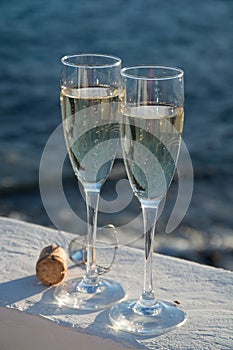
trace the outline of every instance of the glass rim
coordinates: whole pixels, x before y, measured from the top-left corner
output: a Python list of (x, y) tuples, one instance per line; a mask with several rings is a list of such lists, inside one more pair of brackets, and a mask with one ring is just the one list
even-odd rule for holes
[[(84, 54), (80, 54), (66, 55), (61, 58), (62, 65), (63, 64), (67, 66), (78, 68), (106, 68), (111, 67), (120, 66), (122, 62), (121, 58), (120, 58), (116, 56), (104, 54), (94, 53), (82, 53)], [(76, 57), (98, 57), (112, 59), (113, 61), (112, 63), (100, 64), (92, 64), (78, 63), (74, 63), (67, 61), (70, 59), (74, 58)]]
[[(181, 78), (184, 76), (184, 72), (181, 68), (173, 66), (159, 65), (139, 65), (135, 66), (131, 66), (123, 67), (121, 70), (121, 75), (124, 77), (129, 78), (133, 78), (137, 80), (150, 80), (154, 81), (159, 80), (170, 80), (174, 79)], [(146, 69), (165, 69), (171, 72), (176, 72), (176, 74), (169, 74), (162, 76), (152, 76), (152, 77), (144, 75), (134, 74), (130, 73), (130, 70), (141, 69)]]

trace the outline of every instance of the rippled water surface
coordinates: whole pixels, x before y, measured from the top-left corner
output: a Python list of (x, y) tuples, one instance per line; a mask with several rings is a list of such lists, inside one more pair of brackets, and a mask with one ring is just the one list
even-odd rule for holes
[[(119, 56), (123, 59), (123, 66), (144, 63), (152, 63), (179, 66), (185, 70), (185, 121), (184, 138), (193, 162), (195, 177), (193, 197), (189, 210), (181, 225), (170, 235), (163, 234), (164, 226), (175, 198), (175, 189), (170, 192), (167, 205), (158, 225), (158, 239), (160, 251), (223, 267), (232, 268), (233, 232), (233, 191), (232, 186), (233, 164), (233, 102), (232, 93), (233, 71), (232, 67), (233, 57), (233, 4), (231, 0), (192, 1), (188, 0), (172, 1), (141, 0), (117, 1), (69, 1), (56, 0), (46, 1), (12, 0), (11, 2), (3, 0), (0, 4), (0, 146), (0, 214), (48, 225), (52, 224), (42, 206), (38, 189), (38, 174), (41, 155), (49, 137), (60, 121), (59, 97), (60, 58), (66, 54), (89, 52), (109, 53)], [(75, 198), (81, 198), (79, 192), (74, 190), (75, 183), (68, 162), (64, 178), (67, 196), (79, 212), (85, 211), (85, 205), (80, 209)], [(121, 214), (121, 218), (100, 216), (100, 220), (112, 221), (116, 224), (124, 220), (129, 222), (140, 210), (138, 202), (134, 200)], [(69, 217), (59, 205), (54, 191), (53, 201), (65, 229), (75, 230)], [(120, 161), (113, 179), (118, 179), (124, 176)], [(107, 199), (113, 191), (111, 186), (107, 184), (103, 194)], [(55, 175), (51, 166), (48, 172), (52, 179)], [(136, 226), (133, 231), (140, 230)]]

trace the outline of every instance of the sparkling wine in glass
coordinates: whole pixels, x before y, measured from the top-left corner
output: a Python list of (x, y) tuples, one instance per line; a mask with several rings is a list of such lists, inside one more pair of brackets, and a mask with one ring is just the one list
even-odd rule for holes
[(112, 168), (117, 149), (119, 134), (119, 108), (122, 91), (121, 77), (120, 73), (121, 61), (118, 57), (96, 54), (81, 54), (79, 55), (66, 56), (61, 59), (62, 65), (61, 88), (60, 98), (64, 133), (67, 150), (74, 171), (78, 179), (84, 188), (87, 210), (87, 255), (86, 274), (80, 279), (67, 279), (63, 285), (57, 287), (55, 293), (56, 298), (60, 304), (73, 308), (88, 310), (94, 310), (101, 309), (113, 304), (124, 296), (124, 291), (120, 284), (112, 280), (98, 276), (97, 266), (98, 252), (96, 248), (97, 216), (100, 191)]
[(122, 104), (122, 113), (121, 134), (124, 163), (131, 186), (135, 194), (141, 203), (144, 225), (145, 248), (144, 269), (144, 281), (143, 292), (138, 300), (123, 300), (110, 309), (110, 320), (116, 329), (143, 335), (162, 334), (184, 323), (187, 317), (184, 312), (171, 303), (157, 299), (153, 286), (152, 265), (153, 247), (155, 227), (159, 203), (166, 193), (174, 175), (180, 148), (184, 116), (184, 100), (183, 71), (177, 68), (158, 66), (139, 66), (123, 68), (121, 72), (125, 89), (125, 100)]

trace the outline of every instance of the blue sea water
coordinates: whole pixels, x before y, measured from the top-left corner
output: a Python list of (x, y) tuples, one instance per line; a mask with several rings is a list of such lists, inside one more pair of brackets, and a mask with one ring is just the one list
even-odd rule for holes
[[(181, 236), (189, 239), (189, 243), (194, 250), (195, 246), (189, 237), (202, 237), (201, 250), (205, 251), (210, 246), (217, 251), (223, 249), (232, 251), (233, 216), (232, 218), (233, 200), (232, 178), (233, 172), (233, 50), (233, 0), (227, 0), (167, 0), (99, 0), (75, 1), (65, 0), (11, 1), (1, 0), (0, 5), (0, 175), (0, 214), (45, 224), (46, 221), (38, 208), (38, 195), (35, 191), (38, 187), (38, 174), (41, 155), (48, 138), (60, 121), (59, 97), (60, 58), (66, 54), (89, 52), (107, 53), (122, 57), (123, 66), (145, 63), (180, 66), (185, 71), (185, 121), (184, 138), (193, 162), (195, 177), (194, 193), (190, 208), (184, 220)], [(228, 267), (229, 263), (219, 263)]]

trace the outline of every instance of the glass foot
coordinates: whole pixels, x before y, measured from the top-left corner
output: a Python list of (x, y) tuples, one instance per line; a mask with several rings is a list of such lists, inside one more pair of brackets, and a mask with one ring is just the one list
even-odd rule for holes
[(120, 284), (112, 280), (103, 278), (98, 278), (98, 283), (94, 286), (87, 287), (83, 288), (83, 278), (66, 281), (62, 284), (56, 287), (54, 295), (56, 300), (60, 306), (64, 306), (70, 308), (93, 311), (103, 309), (112, 305), (124, 297), (124, 291)]
[(162, 301), (158, 301), (153, 307), (138, 307), (138, 300), (130, 300), (128, 301), (124, 301), (117, 304), (111, 308), (109, 316), (111, 322), (116, 330), (119, 330), (137, 334), (146, 335), (159, 335), (168, 332), (177, 327), (182, 325), (186, 321), (187, 317), (185, 313), (174, 305), (174, 304)]

